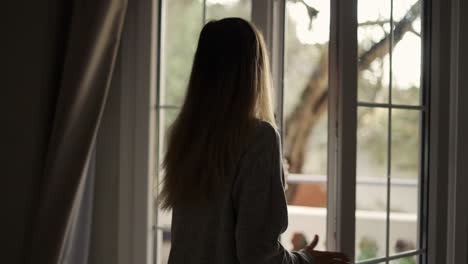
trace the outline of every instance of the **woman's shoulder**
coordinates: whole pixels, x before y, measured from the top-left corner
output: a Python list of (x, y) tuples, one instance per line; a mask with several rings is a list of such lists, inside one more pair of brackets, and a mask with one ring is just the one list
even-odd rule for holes
[(256, 120), (255, 125), (255, 135), (258, 140), (259, 136), (261, 138), (266, 138), (264, 137), (271, 139), (278, 138), (279, 136), (279, 134), (275, 126), (269, 122), (262, 120)]
[(280, 144), (280, 137), (278, 132), (275, 126), (272, 124), (266, 121), (262, 120), (257, 120), (254, 127), (254, 133), (253, 142), (250, 143), (251, 147), (259, 147), (263, 145), (267, 145), (271, 147), (273, 147)]

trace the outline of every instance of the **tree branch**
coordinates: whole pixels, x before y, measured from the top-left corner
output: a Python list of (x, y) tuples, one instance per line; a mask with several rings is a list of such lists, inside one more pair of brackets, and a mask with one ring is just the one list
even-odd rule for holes
[(358, 24), (358, 27), (370, 26), (374, 26), (377, 25), (382, 26), (386, 24), (389, 24), (390, 22), (390, 20), (379, 20), (377, 21), (369, 21), (363, 22)]
[(414, 29), (414, 27), (411, 27), (410, 32), (414, 34), (419, 37), (421, 37), (421, 34)]
[[(301, 173), (305, 157), (306, 146), (312, 129), (328, 107), (328, 51), (324, 50), (318, 67), (312, 74), (306, 86), (301, 95), (300, 100), (290, 115), (286, 118), (285, 127), (285, 157), (289, 160), (290, 166), (290, 171), (294, 173)], [(406, 33), (411, 31), (413, 22), (420, 16), (420, 1), (417, 1), (409, 10), (406, 14), (399, 22), (395, 24), (392, 41), (391, 35), (387, 35), (369, 49), (359, 55), (358, 62), (358, 72), (369, 68), (372, 62), (378, 59), (382, 59), (389, 51), (391, 43), (392, 47), (396, 46)]]

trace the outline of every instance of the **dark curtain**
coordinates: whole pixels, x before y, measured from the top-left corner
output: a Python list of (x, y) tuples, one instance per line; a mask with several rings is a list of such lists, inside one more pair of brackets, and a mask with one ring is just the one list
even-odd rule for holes
[(89, 221), (86, 212), (91, 212), (86, 206), (91, 196), (92, 184), (88, 177), (91, 173), (88, 169), (92, 164), (91, 153), (110, 84), (127, 4), (127, 0), (79, 0), (69, 1), (49, 0), (45, 1), (9, 1), (1, 6), (1, 14), (5, 22), (0, 23), (8, 30), (2, 31), (1, 56), (2, 73), (1, 120), (1, 149), (2, 183), (0, 189), (2, 205), (1, 230), (1, 263), (33, 263), (37, 264), (70, 263), (85, 263), (86, 259), (70, 262), (73, 256), (83, 257), (86, 251), (76, 251), (76, 241), (86, 241), (87, 237), (78, 238)]
[(69, 222), (67, 228), (66, 235), (60, 256), (61, 263), (74, 264), (80, 264), (89, 263), (89, 255), (91, 244), (91, 229), (93, 209), (94, 191), (95, 169), (95, 155), (94, 152), (90, 159), (90, 163), (87, 170), (86, 177), (83, 177), (82, 182), (80, 183), (74, 204)]

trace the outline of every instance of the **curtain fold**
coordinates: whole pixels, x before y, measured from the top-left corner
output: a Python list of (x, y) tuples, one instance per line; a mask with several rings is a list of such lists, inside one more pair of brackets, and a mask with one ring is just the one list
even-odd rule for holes
[(127, 0), (75, 0), (73, 4), (71, 22), (65, 49), (65, 60), (59, 88), (59, 95), (55, 111), (52, 130), (49, 139), (42, 180), (39, 199), (37, 199), (36, 213), (33, 219), (32, 236), (26, 262), (37, 264), (67, 263), (62, 257), (66, 255), (65, 237), (74, 234), (69, 227), (73, 220), (73, 212), (81, 211), (72, 209), (81, 207), (76, 204), (82, 201), (84, 192), (79, 187), (85, 183), (88, 173), (87, 168), (90, 161), (90, 155), (105, 103), (113, 70), (127, 5)]
[(70, 219), (68, 222), (66, 233), (59, 258), (59, 263), (76, 264), (87, 264), (90, 250), (90, 244), (92, 225), (93, 202), (94, 198), (95, 161), (95, 152), (93, 150), (87, 170), (86, 177), (83, 177), (79, 187), (73, 207)]

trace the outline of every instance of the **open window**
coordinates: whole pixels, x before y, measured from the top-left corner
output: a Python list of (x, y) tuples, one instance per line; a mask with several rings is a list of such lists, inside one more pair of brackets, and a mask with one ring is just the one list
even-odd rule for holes
[[(429, 10), (424, 0), (351, 0), (342, 5), (335, 0), (161, 0), (159, 8), (159, 47), (156, 116), (155, 196), (159, 181), (159, 165), (166, 146), (166, 130), (177, 114), (182, 102), (199, 33), (204, 23), (212, 19), (235, 16), (253, 21), (264, 34), (271, 53), (273, 74), (277, 103), (276, 114), (283, 139), (283, 154), (289, 165), (287, 197), (289, 206), (289, 228), (280, 239), (288, 249), (298, 249), (318, 233), (322, 238), (320, 249), (347, 250), (351, 247), (357, 263), (393, 263), (408, 264), (425, 263), (427, 231), (426, 214), (427, 207), (428, 97), (424, 55), (429, 43), (425, 35), (428, 30), (425, 15)], [(166, 263), (170, 247), (170, 214), (155, 209), (155, 264)], [(353, 226), (352, 232), (341, 232), (338, 226)], [(348, 125), (345, 114), (354, 116), (355, 123)], [(355, 82), (346, 83), (347, 77)], [(351, 172), (345, 168), (357, 168)]]
[[(423, 42), (424, 0), (358, 0), (358, 39), (357, 66), (358, 70), (357, 117), (357, 158), (356, 189), (356, 259), (368, 263), (422, 263), (425, 246), (424, 238), (427, 231), (421, 217), (425, 197), (426, 165), (424, 159), (426, 147), (424, 138), (427, 134), (427, 94), (423, 82), (422, 66), (424, 46), (430, 43)], [(368, 261), (376, 258), (380, 261)]]

